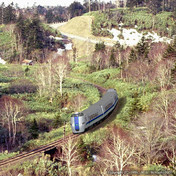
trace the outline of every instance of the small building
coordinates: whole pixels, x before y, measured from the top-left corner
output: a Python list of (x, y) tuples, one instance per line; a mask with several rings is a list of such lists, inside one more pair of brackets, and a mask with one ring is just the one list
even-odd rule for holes
[(33, 65), (33, 60), (28, 60), (26, 59), (22, 61), (22, 65)]

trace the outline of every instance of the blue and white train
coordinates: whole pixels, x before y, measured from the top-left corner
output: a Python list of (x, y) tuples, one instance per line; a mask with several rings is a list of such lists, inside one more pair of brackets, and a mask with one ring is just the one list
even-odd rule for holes
[(96, 103), (92, 105), (87, 109), (81, 112), (73, 114), (71, 117), (71, 124), (72, 132), (75, 133), (80, 133), (84, 132), (87, 128), (100, 121), (101, 120), (111, 112), (115, 107), (118, 101), (118, 97), (117, 93), (115, 89), (108, 89), (107, 91), (101, 99)]

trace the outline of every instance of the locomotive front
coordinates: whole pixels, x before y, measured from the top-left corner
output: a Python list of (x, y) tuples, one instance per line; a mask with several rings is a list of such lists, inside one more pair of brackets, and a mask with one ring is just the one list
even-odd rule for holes
[(72, 114), (71, 119), (71, 126), (73, 133), (81, 133), (85, 131), (86, 121), (86, 119), (83, 113), (78, 113), (78, 112), (74, 114)]

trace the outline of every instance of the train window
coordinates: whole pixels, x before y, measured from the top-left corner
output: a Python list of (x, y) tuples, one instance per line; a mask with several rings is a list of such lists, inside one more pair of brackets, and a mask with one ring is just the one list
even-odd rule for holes
[(99, 113), (94, 113), (96, 114), (93, 114), (89, 116), (90, 120), (91, 120), (99, 115), (97, 114)]
[(112, 102), (108, 104), (105, 108), (105, 110), (109, 109), (112, 105), (113, 103)]
[(85, 116), (84, 115), (83, 113), (79, 113), (77, 114), (72, 114), (71, 117)]

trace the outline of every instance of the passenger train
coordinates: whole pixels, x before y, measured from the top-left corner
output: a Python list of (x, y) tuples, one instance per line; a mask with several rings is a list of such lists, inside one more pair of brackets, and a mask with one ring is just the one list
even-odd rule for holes
[(72, 132), (75, 133), (83, 133), (87, 128), (100, 121), (110, 113), (115, 107), (118, 101), (118, 97), (117, 93), (115, 89), (108, 89), (107, 91), (101, 99), (96, 103), (92, 105), (87, 109), (81, 112), (76, 113), (71, 116), (71, 124)]

